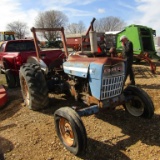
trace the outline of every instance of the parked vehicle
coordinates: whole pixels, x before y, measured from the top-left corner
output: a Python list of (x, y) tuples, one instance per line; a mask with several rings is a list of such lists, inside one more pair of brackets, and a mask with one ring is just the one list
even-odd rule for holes
[[(154, 106), (152, 100), (146, 92), (139, 87), (130, 85), (131, 86), (124, 87), (125, 68), (126, 64), (124, 59), (112, 57), (97, 57), (97, 40), (96, 33), (91, 25), (90, 38), (91, 50), (87, 52), (79, 51), (74, 55), (69, 55), (66, 45), (66, 41), (63, 28), (46, 29), (36, 28), (32, 28), (31, 30), (33, 34), (37, 53), (37, 57), (32, 60), (31, 59), (25, 64), (21, 66), (19, 74), (22, 93), (26, 105), (29, 109), (36, 110), (43, 109), (49, 105), (48, 94), (50, 90), (60, 93), (65, 93), (73, 96), (76, 101), (83, 101), (86, 105), (86, 107), (78, 106), (63, 107), (56, 110), (54, 114), (54, 119), (56, 131), (59, 138), (63, 145), (71, 152), (76, 155), (80, 155), (86, 150), (87, 144), (87, 136), (85, 128), (81, 118), (81, 116), (85, 116), (97, 113), (100, 109), (111, 108), (115, 108), (116, 106), (123, 105), (126, 110), (132, 115), (136, 117), (152, 118), (154, 111)], [(56, 60), (51, 66), (53, 68), (47, 67), (51, 65), (46, 65), (43, 69), (40, 63), (44, 59), (41, 59), (36, 36), (36, 32), (43, 32), (45, 31), (61, 31), (64, 49), (66, 57), (65, 56), (61, 62), (62, 68), (57, 66)]]
[(15, 33), (11, 31), (0, 31), (0, 46), (3, 41), (15, 40)]
[(6, 91), (4, 87), (1, 85), (0, 86), (0, 110), (3, 106), (4, 107), (8, 100), (8, 96)]
[[(87, 32), (84, 34), (71, 34), (66, 36), (66, 40), (67, 46), (68, 48), (72, 48), (75, 51), (90, 51), (91, 49), (90, 39), (89, 32), (92, 30), (94, 21), (97, 19), (93, 18), (91, 22), (89, 27), (88, 28)], [(97, 48), (97, 52), (101, 52), (101, 50), (100, 45), (104, 43), (104, 32), (97, 32), (96, 34), (97, 40), (97, 44), (98, 44)]]
[(146, 26), (132, 24), (126, 27), (125, 28), (125, 29), (118, 33), (116, 39), (116, 45), (117, 49), (121, 49), (122, 48), (121, 44), (119, 40), (122, 35), (126, 35), (133, 43), (134, 50), (134, 54), (138, 55), (145, 52), (149, 53), (149, 56), (152, 57), (152, 55), (156, 54), (156, 52), (154, 44), (154, 38), (156, 35), (156, 31), (151, 28), (150, 28)]
[[(34, 42), (33, 40), (25, 39), (23, 40), (15, 40), (5, 41), (1, 44), (0, 49), (0, 72), (3, 74), (5, 74), (7, 83), (9, 88), (11, 88), (19, 86), (19, 72), (20, 66), (27, 62), (28, 59), (29, 61), (31, 57), (36, 57), (36, 51), (35, 47)], [(51, 65), (51, 64), (54, 60), (58, 58), (63, 57), (64, 54), (63, 54), (62, 50), (56, 49), (58, 50), (46, 50), (40, 51), (40, 55), (38, 55), (42, 58), (46, 65)]]

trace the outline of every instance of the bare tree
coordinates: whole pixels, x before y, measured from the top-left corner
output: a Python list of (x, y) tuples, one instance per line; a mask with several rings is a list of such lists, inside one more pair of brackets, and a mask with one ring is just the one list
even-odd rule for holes
[(19, 39), (26, 38), (24, 37), (28, 34), (27, 30), (28, 28), (26, 23), (18, 21), (15, 21), (6, 25), (8, 26), (6, 28), (11, 31), (15, 32), (17, 38)]
[[(40, 12), (36, 18), (35, 21), (35, 26), (39, 28), (50, 28), (65, 27), (65, 26), (68, 21), (68, 19), (66, 15), (60, 11), (50, 10), (51, 11)], [(55, 41), (56, 37), (57, 39), (58, 33), (59, 32), (55, 33), (57, 32), (45, 32), (41, 34), (43, 35), (43, 37), (49, 41)]]
[(124, 21), (117, 17), (110, 16), (108, 17), (102, 18), (98, 20), (95, 21), (94, 26), (95, 30), (98, 32), (114, 31), (118, 31), (122, 30), (125, 26), (126, 25)]
[(67, 32), (71, 34), (75, 34), (79, 33), (80, 34), (85, 32), (86, 30), (86, 28), (83, 22), (81, 21), (78, 22), (80, 23), (73, 23), (68, 25), (67, 28)]

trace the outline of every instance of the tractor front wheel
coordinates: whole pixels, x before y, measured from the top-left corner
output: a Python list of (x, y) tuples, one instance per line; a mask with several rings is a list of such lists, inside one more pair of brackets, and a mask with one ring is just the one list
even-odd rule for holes
[[(136, 117), (152, 118), (152, 117), (154, 114), (154, 106), (152, 101), (149, 95), (143, 90), (135, 86), (131, 86), (133, 85), (129, 86), (124, 90), (124, 92), (126, 99), (128, 99), (124, 105), (124, 107), (126, 110), (128, 112), (132, 115)], [(129, 96), (133, 98), (131, 98), (127, 97)]]
[(79, 155), (83, 153), (85, 151), (87, 143), (87, 140), (86, 131), (82, 121), (78, 114), (72, 109), (68, 107), (64, 107), (55, 111), (54, 116), (56, 131), (59, 138), (62, 143), (66, 148), (68, 150), (75, 155)]

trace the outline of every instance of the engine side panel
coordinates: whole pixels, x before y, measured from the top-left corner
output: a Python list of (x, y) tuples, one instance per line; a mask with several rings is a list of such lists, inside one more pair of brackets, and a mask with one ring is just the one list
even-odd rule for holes
[(78, 77), (87, 78), (89, 65), (89, 62), (85, 62), (77, 63), (75, 60), (75, 62), (73, 61), (71, 62), (67, 61), (69, 62), (64, 62), (63, 65), (64, 72), (70, 75), (76, 76)]

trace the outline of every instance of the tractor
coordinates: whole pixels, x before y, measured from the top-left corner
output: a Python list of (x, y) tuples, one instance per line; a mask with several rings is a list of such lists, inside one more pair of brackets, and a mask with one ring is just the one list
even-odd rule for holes
[(11, 31), (0, 31), (0, 46), (4, 41), (15, 40), (15, 33)]
[[(126, 87), (124, 83), (126, 64), (126, 60), (116, 57), (105, 57), (97, 56), (97, 37), (93, 27), (93, 23), (91, 23), (90, 31), (89, 31), (91, 47), (91, 51), (83, 52), (84, 51), (79, 51), (74, 54), (69, 54), (68, 50), (66, 46), (66, 41), (63, 27), (61, 28), (32, 28), (31, 30), (33, 34), (37, 55), (37, 57), (30, 57), (27, 62), (27, 63), (21, 66), (19, 74), (22, 93), (25, 105), (32, 110), (36, 110), (45, 109), (49, 104), (48, 92), (55, 91), (55, 94), (60, 92), (68, 94), (73, 97), (76, 101), (81, 101), (85, 103), (85, 107), (72, 106), (66, 107), (61, 107), (55, 110), (54, 117), (55, 129), (60, 140), (67, 150), (76, 155), (80, 155), (85, 152), (87, 145), (87, 135), (85, 127), (81, 118), (82, 116), (86, 116), (98, 113), (100, 110), (110, 108), (115, 108), (120, 105), (124, 106), (125, 110), (133, 116), (138, 117), (142, 117), (150, 119), (154, 114), (154, 105), (149, 95), (139, 87), (130, 85)], [(45, 32), (47, 31), (59, 31), (61, 32), (65, 56), (60, 54), (56, 60), (47, 64), (44, 60), (47, 55), (39, 54), (40, 52), (36, 36), (36, 32)]]

